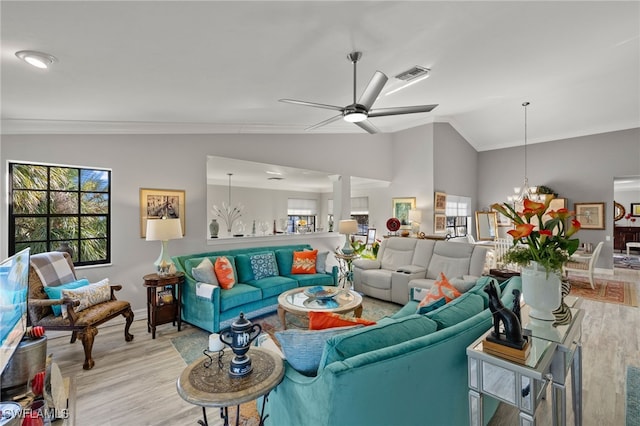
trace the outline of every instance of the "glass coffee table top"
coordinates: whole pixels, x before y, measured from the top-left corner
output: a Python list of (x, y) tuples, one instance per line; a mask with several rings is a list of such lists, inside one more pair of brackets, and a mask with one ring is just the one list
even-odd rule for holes
[(312, 311), (320, 311), (339, 312), (353, 310), (362, 304), (362, 296), (354, 291), (332, 287), (322, 287), (329, 293), (335, 293), (335, 297), (327, 297), (317, 298), (308, 296), (309, 288), (304, 287), (290, 290), (285, 292), (280, 295), (278, 301), (281, 306), (289, 311), (307, 312)]

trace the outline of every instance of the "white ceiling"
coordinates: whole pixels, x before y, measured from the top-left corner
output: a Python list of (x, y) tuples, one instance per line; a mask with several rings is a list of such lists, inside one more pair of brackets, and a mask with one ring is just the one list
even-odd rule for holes
[[(3, 134), (47, 133), (303, 133), (305, 128), (335, 115), (332, 111), (280, 103), (282, 97), (343, 106), (352, 102), (352, 68), (345, 55), (353, 50), (364, 52), (358, 67), (358, 96), (376, 69), (391, 77), (374, 108), (438, 103), (439, 107), (428, 113), (370, 119), (382, 132), (393, 132), (431, 122), (449, 122), (479, 151), (523, 144), (523, 101), (528, 101), (528, 141), (532, 143), (640, 126), (640, 3), (636, 1), (486, 2), (436, 2), (428, 1), (394, 2), (148, 1), (1, 1), (1, 110)], [(433, 69), (429, 78), (390, 96), (384, 94), (399, 85), (393, 76), (418, 64)], [(44, 51), (60, 60), (48, 71), (37, 70), (16, 59), (14, 53), (26, 49)], [(364, 132), (358, 126), (340, 120), (315, 131), (326, 133)]]

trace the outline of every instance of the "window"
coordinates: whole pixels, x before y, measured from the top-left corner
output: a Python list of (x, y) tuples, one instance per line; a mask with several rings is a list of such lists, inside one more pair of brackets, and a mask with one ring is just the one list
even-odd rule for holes
[(317, 200), (313, 199), (297, 199), (289, 198), (288, 201), (287, 212), (288, 216), (287, 233), (295, 233), (298, 229), (298, 225), (303, 221), (302, 223), (306, 223), (305, 229), (311, 232), (315, 232), (316, 228), (316, 217), (318, 208), (317, 207)]
[(33, 254), (55, 250), (66, 242), (73, 253), (72, 257), (76, 266), (110, 263), (110, 190), (111, 170), (68, 166), (18, 163), (9, 163), (9, 251), (11, 255), (29, 246)]
[[(351, 219), (356, 219), (358, 226), (358, 230), (357, 235), (367, 235), (369, 226), (369, 208), (368, 197), (353, 197), (350, 199), (351, 207)], [(328, 222), (332, 223), (334, 219), (333, 210), (333, 200), (329, 199), (328, 202)]]
[(468, 222), (471, 220), (470, 215), (470, 207), (471, 201), (470, 197), (447, 195), (445, 212), (446, 216), (446, 234), (452, 237), (466, 236), (468, 233)]

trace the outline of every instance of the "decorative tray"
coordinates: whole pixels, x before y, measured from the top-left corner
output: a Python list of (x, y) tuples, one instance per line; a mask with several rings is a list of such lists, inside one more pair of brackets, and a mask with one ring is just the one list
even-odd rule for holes
[(339, 288), (330, 287), (314, 286), (304, 290), (304, 293), (307, 297), (317, 299), (331, 299), (335, 297), (340, 292)]

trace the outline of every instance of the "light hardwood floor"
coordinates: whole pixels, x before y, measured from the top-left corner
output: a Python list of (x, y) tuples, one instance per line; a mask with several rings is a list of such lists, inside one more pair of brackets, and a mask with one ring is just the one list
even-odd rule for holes
[[(195, 425), (201, 417), (201, 409), (182, 400), (176, 392), (176, 379), (186, 365), (170, 343), (170, 339), (178, 334), (177, 329), (169, 324), (158, 327), (155, 341), (146, 331), (146, 318), (137, 318), (131, 330), (135, 337), (131, 343), (124, 342), (122, 325), (101, 327), (94, 344), (93, 353), (96, 364), (91, 371), (82, 371), (83, 353), (81, 343), (69, 344), (68, 337), (51, 338), (48, 343), (48, 352), (53, 354), (64, 376), (75, 376), (77, 394), (76, 399), (75, 424), (79, 426), (162, 425)], [(640, 308), (584, 300), (585, 317), (583, 324), (583, 425), (625, 425), (625, 374), (628, 363), (640, 367)], [(517, 411), (502, 404), (489, 425), (518, 425)], [(538, 412), (539, 424), (550, 425), (550, 411), (551, 399), (550, 394)], [(222, 426), (217, 409), (207, 409), (209, 425)], [(640, 295), (640, 274), (636, 272), (625, 276), (625, 280), (634, 281)], [(184, 324), (181, 333), (193, 332), (195, 328)], [(570, 412), (569, 424), (573, 424), (573, 416)], [(416, 416), (416, 425), (420, 424), (420, 416)], [(622, 277), (608, 275), (613, 280)], [(572, 406), (569, 397), (568, 410)]]

